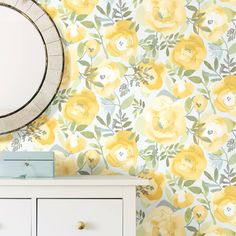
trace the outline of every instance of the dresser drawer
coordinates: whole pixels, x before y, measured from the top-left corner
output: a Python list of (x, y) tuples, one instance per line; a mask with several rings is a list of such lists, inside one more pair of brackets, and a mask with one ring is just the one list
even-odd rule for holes
[[(122, 236), (122, 199), (39, 199), (37, 204), (38, 208), (38, 227), (37, 225), (38, 232), (38, 236), (54, 235), (59, 236), (79, 236), (77, 235), (86, 236)], [(82, 221), (86, 227), (80, 231), (78, 227), (82, 225)]]
[(0, 199), (0, 235), (5, 236), (15, 236), (13, 235), (22, 236), (31, 236), (31, 200), (29, 199)]

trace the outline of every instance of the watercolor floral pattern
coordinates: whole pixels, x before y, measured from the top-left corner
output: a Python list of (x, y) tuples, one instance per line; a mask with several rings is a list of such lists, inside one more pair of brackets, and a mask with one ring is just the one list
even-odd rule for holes
[(31, 125), (12, 134), (0, 136), (0, 150), (51, 150), (56, 152), (56, 175), (106, 175), (123, 174), (136, 175), (150, 180), (150, 185), (137, 187), (137, 236), (167, 236), (202, 235), (232, 236), (236, 234), (236, 62), (236, 35), (235, 0), (75, 0), (45, 0), (39, 1), (59, 27), (65, 47), (65, 72), (60, 90), (52, 104), (42, 117)]

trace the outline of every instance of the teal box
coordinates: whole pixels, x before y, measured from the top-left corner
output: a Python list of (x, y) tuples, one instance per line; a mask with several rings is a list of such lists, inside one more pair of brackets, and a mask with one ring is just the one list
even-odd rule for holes
[(54, 153), (52, 152), (0, 152), (0, 177), (15, 178), (47, 178), (54, 177)]

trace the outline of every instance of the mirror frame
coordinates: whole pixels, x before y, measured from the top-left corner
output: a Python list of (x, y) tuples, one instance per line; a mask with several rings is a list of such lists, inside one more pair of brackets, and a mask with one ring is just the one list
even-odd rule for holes
[(6, 115), (0, 117), (0, 135), (5, 134), (16, 131), (24, 127), (32, 122), (38, 118), (49, 106), (53, 100), (59, 90), (63, 75), (64, 69), (64, 50), (60, 34), (54, 22), (49, 15), (38, 3), (33, 0), (0, 0), (0, 7), (7, 7), (17, 11), (23, 16), (27, 18), (36, 28), (41, 36), (44, 44), (46, 55), (46, 68), (44, 76), (42, 79), (41, 85), (37, 92), (25, 105), (13, 112)]

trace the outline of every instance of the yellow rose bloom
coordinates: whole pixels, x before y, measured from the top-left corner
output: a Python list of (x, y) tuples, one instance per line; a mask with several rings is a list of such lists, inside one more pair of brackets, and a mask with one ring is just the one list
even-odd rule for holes
[(144, 22), (147, 27), (148, 28), (155, 31), (165, 33), (169, 33), (177, 31), (179, 27), (183, 25), (186, 21), (186, 11), (184, 5), (183, 0), (148, 0), (144, 5), (145, 10), (144, 11)]
[(177, 103), (172, 101), (173, 100), (169, 97), (163, 95), (156, 98), (154, 98), (144, 110), (144, 133), (149, 139), (160, 143), (166, 145), (174, 143), (183, 135), (186, 133), (186, 122), (184, 116), (185, 112), (182, 104)]
[(74, 81), (79, 78), (79, 70), (77, 60), (77, 52), (75, 47), (70, 46), (70, 47), (65, 48), (65, 59), (64, 68), (64, 72), (60, 88), (63, 89), (70, 87), (71, 80), (72, 81)]
[(215, 225), (213, 226), (211, 226), (202, 232), (204, 235), (205, 236), (235, 236), (235, 232), (232, 231)]
[(173, 95), (178, 98), (184, 98), (189, 96), (193, 93), (194, 89), (194, 85), (192, 83), (184, 81), (185, 80), (180, 80), (176, 82), (175, 83), (173, 89)]
[(236, 6), (236, 0), (221, 0), (221, 2), (227, 3), (233, 5), (231, 6)]
[(133, 133), (130, 131), (118, 131), (114, 136), (110, 137), (108, 137), (105, 143), (104, 147), (104, 151), (106, 158), (106, 159), (111, 166), (124, 169), (124, 170), (128, 170), (132, 167), (136, 165), (138, 154), (139, 154), (136, 142), (134, 137), (132, 137)]
[(142, 201), (146, 203), (151, 204), (155, 202), (161, 198), (163, 194), (163, 190), (165, 185), (165, 177), (163, 174), (159, 173), (154, 173), (156, 172), (149, 170), (151, 171), (146, 171), (139, 174), (139, 177), (142, 178), (148, 179), (150, 183), (149, 182), (149, 187), (151, 187), (144, 190), (146, 191), (142, 192), (141, 190), (141, 197)]
[(171, 55), (171, 59), (172, 63), (176, 64), (177, 66), (182, 67), (186, 70), (195, 70), (199, 69), (207, 54), (207, 50), (206, 49), (203, 41), (198, 35), (194, 34), (190, 34), (190, 35), (180, 40), (175, 46), (173, 50)]
[(4, 135), (0, 135), (0, 151), (3, 151), (13, 139), (13, 135), (11, 134), (6, 134)]
[(229, 17), (225, 8), (218, 6), (214, 4), (214, 5), (209, 6), (208, 8), (201, 11), (200, 10), (200, 14), (202, 14), (202, 18), (201, 16), (199, 26), (200, 28), (200, 32), (203, 37), (207, 40), (211, 42), (215, 42), (221, 38), (224, 33), (228, 30), (230, 21), (231, 21), (230, 17)]
[(208, 102), (208, 101), (204, 95), (200, 94), (198, 95), (196, 95), (193, 99), (193, 103), (194, 107), (197, 112), (202, 112), (206, 109)]
[(77, 153), (85, 149), (86, 147), (86, 140), (82, 137), (80, 137), (80, 138), (75, 135), (71, 135), (66, 139), (65, 144), (65, 150), (69, 153), (73, 153), (71, 154)]
[(186, 208), (191, 205), (194, 201), (194, 197), (192, 193), (186, 192), (182, 190), (180, 190), (176, 192), (173, 196), (172, 202), (174, 207), (177, 208)]
[(230, 225), (236, 226), (236, 186), (226, 186), (222, 191), (214, 193), (213, 199), (212, 201), (214, 205), (214, 214), (217, 219), (222, 222), (225, 223), (232, 224)]
[(63, 0), (63, 3), (66, 8), (74, 12), (78, 15), (87, 15), (91, 14), (95, 7), (98, 2), (98, 0)]
[(55, 7), (47, 5), (43, 3), (41, 5), (43, 8), (53, 20), (56, 20), (58, 17), (58, 11)]
[(77, 25), (71, 25), (67, 27), (64, 33), (65, 40), (69, 43), (76, 43), (84, 39), (86, 35), (86, 30), (84, 28), (76, 26)]
[(171, 171), (174, 175), (182, 177), (185, 180), (197, 180), (202, 174), (207, 165), (207, 162), (204, 153), (200, 147), (196, 145), (190, 145), (189, 147), (180, 151), (171, 162)]
[(221, 117), (217, 115), (212, 115), (209, 117), (204, 121), (203, 120), (204, 125), (203, 127), (203, 131), (201, 134), (202, 137), (206, 137), (207, 138), (212, 142), (208, 142), (201, 140), (201, 142), (207, 152), (212, 152), (210, 153), (216, 152), (223, 146), (228, 139), (229, 137), (229, 133), (226, 121)]
[(156, 236), (160, 235), (167, 236), (186, 236), (185, 225), (185, 221), (183, 216), (179, 214), (172, 211), (169, 207), (165, 206), (158, 206), (160, 207), (153, 208), (150, 212), (146, 217), (143, 223), (144, 228), (145, 232), (145, 236)]
[(43, 115), (33, 123), (34, 128), (40, 131), (37, 134), (38, 138), (34, 138), (34, 142), (41, 145), (50, 145), (54, 143), (55, 139), (55, 129), (58, 127), (57, 122), (55, 118), (50, 118), (45, 115)]
[(123, 21), (117, 21), (115, 25), (108, 27), (107, 28), (104, 37), (106, 44), (107, 49), (110, 54), (115, 57), (120, 57), (126, 60), (128, 60), (131, 56), (135, 56), (137, 51), (138, 44), (138, 40), (136, 30), (135, 32), (135, 27), (132, 27), (133, 22), (125, 20), (121, 20)]
[(98, 53), (100, 49), (100, 45), (97, 40), (90, 40), (86, 42), (85, 47), (86, 53), (91, 57), (95, 57)]
[(77, 174), (77, 162), (75, 158), (69, 157), (65, 157), (65, 155), (61, 152), (56, 151), (55, 154), (55, 176), (76, 176)]
[(98, 82), (103, 85), (103, 87), (94, 85), (94, 88), (97, 94), (101, 95), (103, 97), (109, 97), (114, 94), (114, 90), (120, 86), (121, 80), (122, 75), (120, 70), (118, 64), (110, 60), (105, 60), (103, 61), (97, 65), (95, 65), (96, 70), (95, 74), (97, 75), (90, 79), (94, 81), (94, 82)]
[(201, 205), (198, 205), (194, 207), (193, 210), (193, 215), (195, 220), (200, 223), (203, 222), (206, 218), (208, 214), (208, 211), (205, 206)]
[(88, 125), (92, 123), (99, 110), (99, 105), (96, 98), (95, 94), (91, 91), (87, 89), (84, 89), (79, 92), (69, 99), (64, 108), (64, 117), (68, 120), (72, 122), (76, 122), (79, 125)]
[(98, 165), (100, 158), (100, 154), (95, 150), (90, 150), (86, 152), (85, 156), (87, 165), (92, 169), (96, 167)]
[(149, 59), (147, 63), (141, 62), (139, 65), (140, 68), (142, 72), (142, 74), (147, 83), (142, 83), (141, 86), (144, 92), (149, 93), (150, 93), (161, 88), (163, 84), (163, 80), (165, 80), (167, 76), (166, 68), (164, 64), (162, 63), (157, 63), (153, 60), (155, 59)]
[(222, 112), (226, 112), (234, 116), (236, 116), (236, 76), (226, 76), (224, 79), (218, 82), (216, 82), (212, 89), (212, 91), (214, 98), (214, 103), (217, 109)]

